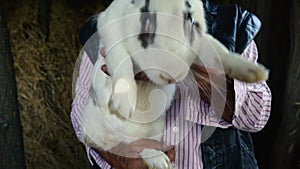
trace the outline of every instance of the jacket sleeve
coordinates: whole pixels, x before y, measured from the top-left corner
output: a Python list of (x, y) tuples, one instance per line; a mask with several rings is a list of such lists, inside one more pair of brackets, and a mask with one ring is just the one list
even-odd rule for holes
[[(71, 121), (77, 137), (82, 143), (81, 136), (81, 124), (82, 114), (84, 107), (87, 102), (88, 96), (89, 96), (90, 84), (90, 80), (89, 80), (93, 65), (90, 59), (86, 53), (87, 52), (82, 52), (82, 54), (79, 58), (80, 62), (76, 63), (79, 65), (78, 71), (78, 77), (74, 77), (77, 79), (72, 79), (76, 81), (74, 94), (74, 98), (72, 103), (72, 107), (70, 117), (71, 115)], [(111, 168), (109, 164), (104, 160), (101, 157), (98, 153), (91, 148), (90, 147), (86, 147), (88, 158), (93, 165), (91, 158), (93, 158), (98, 165), (103, 169), (109, 169)]]
[[(270, 115), (271, 105), (271, 92), (265, 81), (258, 83), (248, 84), (234, 79), (235, 103), (235, 107), (234, 114), (232, 122), (232, 125), (239, 129), (252, 132), (256, 132), (261, 130), (266, 124), (268, 120)], [(245, 50), (242, 55), (246, 58), (251, 61), (256, 62), (258, 57), (257, 48), (253, 40)]]

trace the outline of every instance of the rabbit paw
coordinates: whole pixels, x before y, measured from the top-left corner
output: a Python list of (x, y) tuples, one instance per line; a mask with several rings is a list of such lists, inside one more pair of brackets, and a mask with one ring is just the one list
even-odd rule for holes
[(248, 62), (248, 63), (240, 65), (237, 66), (237, 69), (230, 71), (229, 76), (232, 76), (237, 79), (244, 82), (252, 83), (261, 81), (266, 80), (268, 79), (268, 75), (269, 71), (261, 65), (250, 62)]
[(135, 107), (137, 98), (137, 86), (135, 81), (131, 81), (127, 79), (121, 78), (117, 80), (114, 86), (114, 90), (112, 96), (110, 105), (111, 104), (112, 105), (111, 107), (116, 111), (117, 111), (126, 118), (130, 118), (132, 112), (135, 111)]
[(143, 159), (144, 163), (151, 169), (172, 169), (173, 167), (173, 166), (168, 157), (168, 156), (161, 151), (160, 151), (153, 149), (144, 149), (140, 154)]

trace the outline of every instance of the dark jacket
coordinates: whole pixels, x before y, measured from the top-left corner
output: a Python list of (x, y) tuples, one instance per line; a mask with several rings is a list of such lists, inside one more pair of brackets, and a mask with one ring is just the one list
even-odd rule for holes
[[(257, 162), (254, 155), (254, 151), (252, 139), (250, 133), (242, 131), (232, 127), (225, 129), (217, 128), (212, 136), (205, 142), (201, 144), (203, 162), (205, 169), (253, 169), (257, 168)], [(206, 0), (203, 0), (206, 12), (206, 17), (208, 28), (208, 32), (211, 34), (221, 42), (231, 51), (242, 53), (247, 46), (253, 39), (260, 29), (261, 23), (256, 16), (236, 5), (218, 5), (220, 6), (213, 5)], [(82, 45), (86, 43), (89, 38), (97, 31), (97, 15), (91, 17), (88, 21), (82, 28), (79, 35)], [(98, 44), (83, 45), (87, 47), (86, 51), (91, 51), (93, 47), (98, 46)], [(95, 62), (95, 58), (91, 57), (92, 62)]]
[[(254, 153), (254, 149), (252, 139), (250, 133), (239, 130), (231, 126), (230, 128), (226, 129), (217, 128), (211, 137), (201, 145), (203, 162), (205, 169), (254, 169), (258, 168), (256, 159)], [(209, 1), (205, 0), (206, 19), (208, 26), (208, 32), (211, 34), (221, 42), (231, 51), (242, 53), (247, 46), (253, 39), (258, 32), (261, 26), (260, 20), (254, 15), (243, 9), (237, 5), (212, 5)]]

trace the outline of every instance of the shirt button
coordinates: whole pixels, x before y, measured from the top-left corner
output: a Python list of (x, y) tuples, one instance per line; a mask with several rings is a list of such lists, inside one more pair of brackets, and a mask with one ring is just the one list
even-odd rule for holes
[(176, 127), (173, 127), (173, 132), (177, 132), (178, 131), (178, 127), (174, 126)]

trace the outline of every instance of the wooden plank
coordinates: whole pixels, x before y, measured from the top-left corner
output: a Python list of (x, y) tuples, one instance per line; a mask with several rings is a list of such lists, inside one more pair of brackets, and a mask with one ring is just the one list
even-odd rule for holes
[(3, 13), (1, 2), (0, 3), (0, 65), (0, 169), (24, 169), (25, 167), (23, 142), (22, 129), (19, 116), (18, 104), (17, 99), (17, 93), (15, 75), (13, 65), (13, 58), (11, 53), (8, 34), (5, 19)]

